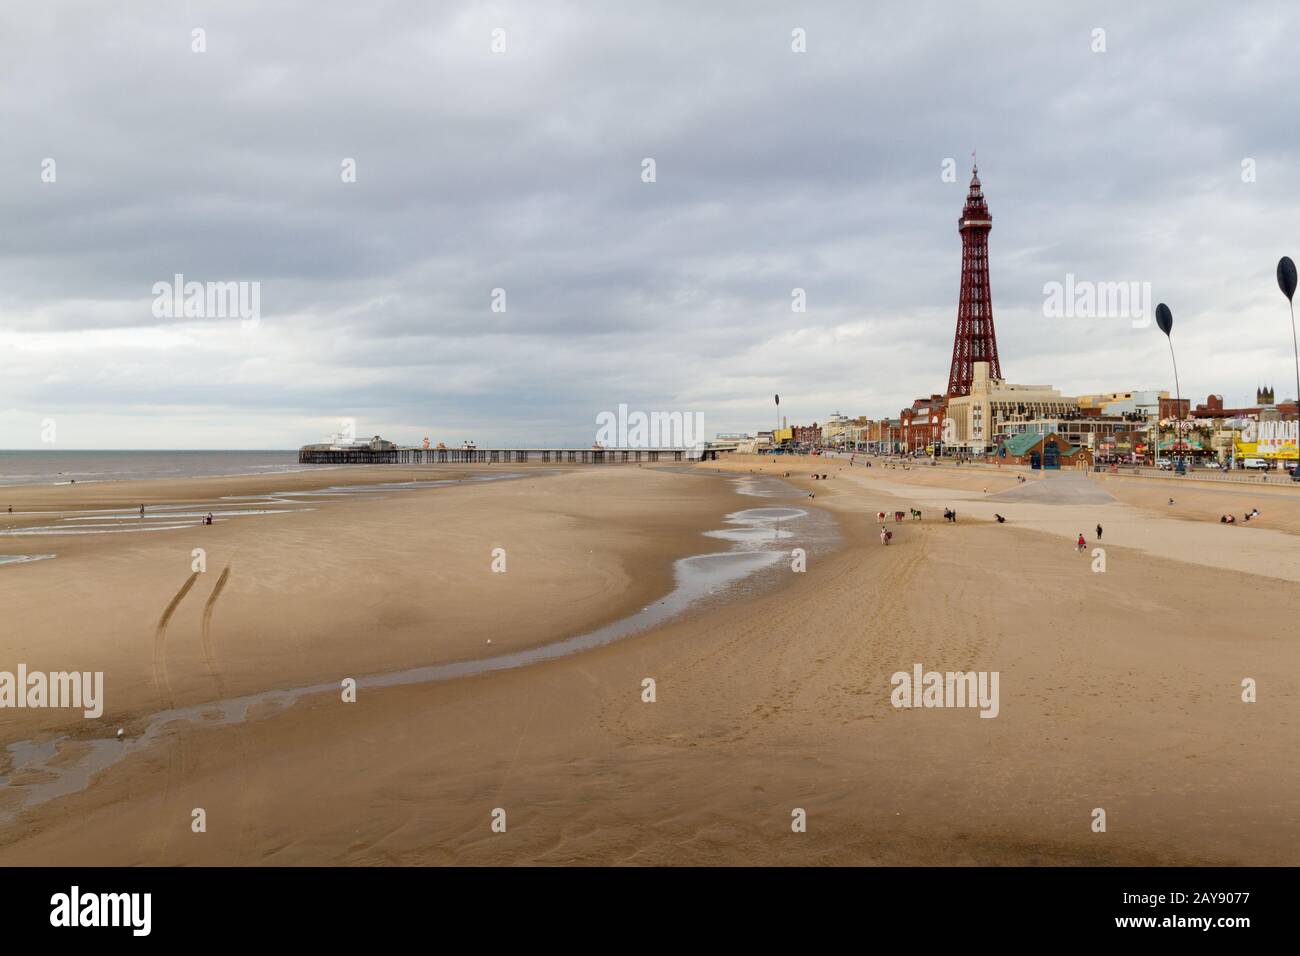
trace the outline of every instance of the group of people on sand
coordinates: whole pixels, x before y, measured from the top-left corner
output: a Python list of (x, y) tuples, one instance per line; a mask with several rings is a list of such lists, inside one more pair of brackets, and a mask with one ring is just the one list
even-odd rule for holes
[[(210, 511), (203, 519), (202, 523), (205, 525), (212, 525), (214, 521), (214, 515)], [(142, 503), (139, 510), (139, 516), (141, 520), (145, 517), (146, 506)], [(9, 511), (13, 511), (11, 507)]]
[[(1084, 533), (1080, 531), (1076, 543), (1076, 552), (1084, 552), (1087, 548), (1087, 543)], [(1096, 528), (1097, 541), (1100, 541), (1103, 534), (1103, 526), (1097, 523)]]
[[(1248, 522), (1254, 518), (1259, 517), (1260, 513), (1256, 507), (1244, 515), (1244, 521)], [(1221, 515), (1220, 522), (1228, 524), (1235, 524), (1235, 516), (1231, 514)]]
[[(828, 474), (818, 474), (814, 473), (810, 477), (815, 480), (828, 480)], [(809, 491), (807, 497), (811, 499), (815, 499), (815, 493)], [(786, 475), (788, 478), (788, 471)]]

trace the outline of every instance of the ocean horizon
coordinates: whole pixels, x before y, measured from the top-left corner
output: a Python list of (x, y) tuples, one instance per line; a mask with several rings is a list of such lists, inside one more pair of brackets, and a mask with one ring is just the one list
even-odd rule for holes
[(0, 451), (0, 486), (81, 483), (104, 481), (137, 480), (284, 473), (322, 467), (298, 463), (298, 450), (141, 450), (125, 449), (71, 450), (12, 449)]

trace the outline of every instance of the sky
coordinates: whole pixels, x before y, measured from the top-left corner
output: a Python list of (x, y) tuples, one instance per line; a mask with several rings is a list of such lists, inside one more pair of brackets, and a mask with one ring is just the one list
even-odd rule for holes
[[(1300, 121), (1295, 4), (1099, 3), (1075, 10), (1047, 3), (475, 2), (213, 2), (8, 0), (0, 19), (0, 448), (298, 448), (344, 427), (410, 444), (589, 445), (606, 410), (702, 413), (707, 434), (771, 427), (776, 392), (791, 423), (823, 422), (831, 412), (882, 418), (947, 385), (960, 279), (959, 218), (975, 151), (994, 226), (989, 240), (991, 286), (1003, 375), (1012, 382), (1055, 385), (1067, 394), (1174, 386), (1169, 344), (1149, 319), (1156, 301), (1171, 306), (1182, 396), (1249, 405), (1261, 383), (1288, 399), (1296, 392), (1290, 317), (1274, 276), (1280, 255), (1300, 256)], [(1049, 314), (1047, 288), (1077, 283), (1135, 283), (1146, 315)], [(206, 307), (214, 283), (237, 283), (259, 306), (243, 318)], [(179, 274), (205, 291), (201, 308), (176, 311), (156, 291)]]

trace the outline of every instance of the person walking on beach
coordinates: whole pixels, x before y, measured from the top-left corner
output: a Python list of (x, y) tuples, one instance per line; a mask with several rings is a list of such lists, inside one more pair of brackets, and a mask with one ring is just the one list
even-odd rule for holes
[(1080, 531), (1076, 545), (1076, 550), (1079, 552), (1083, 552), (1086, 548), (1086, 541), (1083, 533)]
[(1102, 526), (1099, 523), (1096, 527), (1096, 532), (1098, 541), (1102, 540), (1103, 530)]
[(887, 529), (882, 526), (880, 533), (880, 538), (883, 545), (888, 546), (891, 534)]
[(140, 507), (139, 516), (142, 520), (145, 515), (145, 506), (143, 503)]

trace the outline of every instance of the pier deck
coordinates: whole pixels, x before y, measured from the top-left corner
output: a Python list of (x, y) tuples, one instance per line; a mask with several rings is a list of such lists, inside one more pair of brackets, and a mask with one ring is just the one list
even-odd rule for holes
[(413, 447), (374, 449), (362, 445), (349, 448), (337, 448), (306, 446), (300, 449), (298, 462), (306, 464), (399, 464), (403, 465), (500, 463), (522, 464), (531, 463), (580, 464), (649, 463), (716, 460), (718, 451), (706, 448), (606, 449), (525, 448), (501, 449), (492, 448), (448, 449)]

